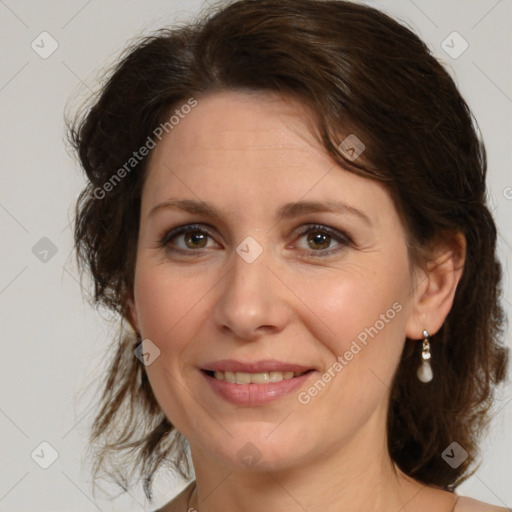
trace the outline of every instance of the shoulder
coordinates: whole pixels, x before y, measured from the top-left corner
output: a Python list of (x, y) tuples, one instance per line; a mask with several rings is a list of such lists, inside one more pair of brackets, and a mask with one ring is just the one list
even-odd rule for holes
[(460, 496), (457, 501), (455, 508), (454, 507), (453, 512), (510, 512), (512, 509), (501, 507), (494, 505), (488, 504), (468, 497)]
[(174, 498), (169, 502), (159, 509), (153, 512), (187, 512), (187, 506), (189, 502), (189, 498), (193, 491), (195, 486), (195, 480), (193, 480)]

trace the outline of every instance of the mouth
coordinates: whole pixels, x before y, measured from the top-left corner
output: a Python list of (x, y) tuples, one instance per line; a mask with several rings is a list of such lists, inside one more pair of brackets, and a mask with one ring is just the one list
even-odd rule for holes
[(294, 379), (313, 371), (312, 369), (300, 372), (284, 371), (253, 372), (255, 373), (245, 372), (219, 371), (207, 370), (201, 370), (209, 376), (218, 380), (236, 384), (263, 384), (280, 382), (284, 380)]
[(205, 365), (200, 369), (206, 383), (216, 396), (235, 405), (248, 407), (261, 406), (292, 394), (308, 382), (312, 374), (318, 373), (316, 369), (297, 364), (273, 360), (268, 360), (252, 362), (244, 362), (233, 360), (221, 360)]

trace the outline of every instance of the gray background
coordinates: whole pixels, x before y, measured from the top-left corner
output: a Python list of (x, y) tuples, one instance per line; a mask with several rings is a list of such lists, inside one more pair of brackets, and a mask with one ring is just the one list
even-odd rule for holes
[[(80, 293), (79, 281), (72, 254), (72, 234), (70, 226), (73, 204), (84, 182), (75, 161), (65, 148), (63, 121), (65, 108), (73, 108), (97, 87), (103, 68), (114, 60), (130, 38), (189, 17), (206, 3), (198, 1), (85, 0), (55, 1), (0, 0), (0, 31), (2, 38), (0, 54), (1, 164), (0, 219), (3, 261), (0, 270), (0, 306), (2, 342), (0, 416), (2, 465), (0, 483), (0, 511), (147, 511), (171, 498), (183, 484), (163, 473), (157, 481), (155, 506), (147, 504), (139, 488), (113, 501), (91, 494), (90, 469), (85, 460), (86, 436), (96, 398), (89, 384), (104, 369), (106, 349), (115, 327), (107, 325), (108, 315), (94, 313)], [(490, 200), (500, 231), (499, 248), (505, 271), (505, 303), (510, 316), (512, 300), (509, 267), (512, 250), (511, 212), (512, 206), (511, 142), (512, 80), (511, 61), (512, 0), (422, 0), (384, 0), (367, 2), (404, 21), (420, 35), (449, 68), (478, 120), (488, 150)], [(510, 477), (512, 473), (512, 391), (510, 384), (499, 396), (491, 432), (483, 444), (484, 462), (473, 476), (458, 489), (459, 493), (512, 508)], [(59, 456), (46, 470), (39, 466), (51, 462), (51, 448), (39, 443), (47, 441)], [(456, 30), (470, 46), (458, 57), (464, 42), (451, 34)], [(54, 44), (45, 31), (59, 44), (52, 55), (44, 55)]]

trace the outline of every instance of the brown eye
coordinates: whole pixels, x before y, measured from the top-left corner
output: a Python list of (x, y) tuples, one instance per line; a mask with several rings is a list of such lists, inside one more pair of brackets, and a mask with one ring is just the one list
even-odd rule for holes
[(308, 234), (307, 241), (310, 247), (310, 248), (323, 250), (328, 248), (331, 242), (331, 235), (317, 231), (313, 231)]
[(218, 245), (208, 231), (197, 225), (185, 225), (174, 229), (165, 234), (159, 242), (159, 246), (167, 250), (184, 253), (187, 252), (191, 253), (205, 249), (218, 248)]
[(329, 227), (320, 225), (310, 225), (299, 234), (299, 240), (304, 239), (295, 246), (306, 252), (307, 256), (316, 257), (321, 257), (333, 255), (338, 252), (346, 248), (352, 244), (352, 239), (345, 233)]
[(190, 231), (183, 234), (185, 243), (188, 248), (193, 249), (201, 248), (205, 247), (207, 243), (208, 235), (202, 232), (196, 231)]

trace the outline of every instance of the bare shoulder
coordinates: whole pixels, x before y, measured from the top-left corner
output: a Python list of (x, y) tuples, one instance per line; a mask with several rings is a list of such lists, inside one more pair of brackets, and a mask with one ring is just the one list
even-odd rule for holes
[(159, 509), (153, 512), (187, 512), (187, 508), (189, 501), (190, 496), (194, 490), (195, 484), (195, 480), (187, 485), (178, 495), (169, 502)]
[(482, 502), (468, 497), (460, 496), (453, 511), (454, 512), (511, 512), (512, 509), (508, 508), (501, 507)]

